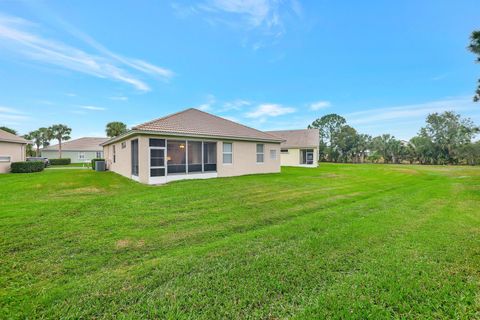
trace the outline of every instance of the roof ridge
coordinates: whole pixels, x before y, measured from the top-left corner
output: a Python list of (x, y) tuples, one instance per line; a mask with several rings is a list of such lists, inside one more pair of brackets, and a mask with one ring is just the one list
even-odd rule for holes
[(269, 134), (265, 131), (262, 131), (245, 125), (228, 119), (212, 114), (195, 108), (189, 108), (198, 111), (211, 116), (224, 120), (246, 128), (254, 130), (258, 132), (266, 134), (272, 136), (272, 138), (278, 138)]
[[(198, 110), (194, 108), (188, 108), (183, 110), (158, 118), (154, 119), (150, 121), (145, 122), (137, 125), (131, 128), (131, 130), (136, 130), (138, 127), (150, 124), (158, 121), (167, 119), (171, 117), (185, 112), (189, 110)], [(200, 111), (199, 109), (198, 111)]]
[(279, 130), (269, 130), (265, 132), (280, 132), (295, 131), (299, 131), (316, 130), (320, 130), (317, 128), (308, 128), (304, 129), (295, 129)]

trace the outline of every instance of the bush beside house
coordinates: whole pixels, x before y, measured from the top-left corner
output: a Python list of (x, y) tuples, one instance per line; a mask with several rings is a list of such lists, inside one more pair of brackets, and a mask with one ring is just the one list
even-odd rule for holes
[(26, 162), (13, 162), (11, 165), (11, 172), (14, 173), (28, 173), (39, 172), (44, 170), (45, 165), (43, 161), (28, 161), (30, 162), (24, 161)]
[(51, 165), (67, 165), (71, 164), (71, 159), (69, 158), (60, 158), (58, 159), (49, 159)]

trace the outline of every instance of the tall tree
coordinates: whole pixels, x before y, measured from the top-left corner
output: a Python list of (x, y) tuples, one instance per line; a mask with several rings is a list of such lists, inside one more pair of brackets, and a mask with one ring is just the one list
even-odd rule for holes
[(0, 126), (0, 129), (4, 131), (8, 132), (12, 134), (17, 135), (17, 131), (8, 127), (4, 126)]
[(341, 129), (346, 123), (346, 119), (336, 114), (329, 114), (313, 121), (311, 125), (308, 125), (308, 128), (318, 128), (320, 136), (320, 144), (319, 149), (327, 156), (330, 161), (335, 161), (337, 157), (336, 150), (334, 143), (334, 137)]
[(357, 149), (358, 139), (358, 135), (356, 131), (352, 126), (345, 125), (340, 128), (340, 130), (334, 134), (333, 139), (333, 143), (339, 155), (339, 158), (344, 162), (348, 162), (349, 160), (354, 161)]
[[(478, 31), (473, 31), (471, 36), (470, 39), (471, 40), (468, 49), (472, 52), (478, 56), (476, 60), (476, 62), (480, 63), (480, 30), (476, 30)], [(480, 78), (478, 81), (478, 87), (477, 87), (475, 95), (473, 99), (476, 102), (480, 100)]]
[(116, 122), (111, 122), (106, 125), (106, 133), (108, 137), (115, 137), (127, 132), (127, 125), (121, 122), (120, 122), (114, 121)]
[(53, 139), (53, 135), (51, 129), (49, 128), (42, 127), (37, 130), (40, 132), (40, 136), (42, 148), (44, 148), (50, 145), (50, 141)]
[(24, 136), (27, 140), (31, 140), (33, 144), (36, 148), (35, 155), (38, 157), (40, 154), (40, 148), (42, 145), (42, 135), (40, 131), (39, 130), (35, 130), (30, 132)]
[(431, 141), (434, 146), (435, 150), (434, 162), (438, 164), (454, 164), (457, 160), (454, 154), (454, 150), (464, 145), (470, 143), (473, 138), (480, 130), (480, 128), (474, 125), (470, 118), (462, 119), (458, 113), (448, 111), (441, 114), (437, 113), (429, 114), (426, 120), (426, 126), (420, 129), (420, 136), (427, 138)]
[(371, 146), (372, 137), (370, 135), (366, 134), (359, 134), (357, 138), (357, 158), (358, 162), (363, 163), (366, 155)]
[(72, 129), (65, 125), (61, 124), (56, 124), (47, 129), (50, 131), (52, 139), (56, 139), (58, 141), (59, 149), (59, 158), (62, 158), (62, 141), (70, 140), (70, 136)]

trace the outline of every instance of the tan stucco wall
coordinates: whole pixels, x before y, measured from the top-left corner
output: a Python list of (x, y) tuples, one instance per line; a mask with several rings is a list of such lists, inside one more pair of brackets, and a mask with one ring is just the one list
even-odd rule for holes
[[(218, 176), (221, 177), (236, 176), (241, 175), (263, 173), (273, 173), (280, 172), (280, 144), (263, 143), (264, 145), (264, 163), (256, 163), (256, 148), (257, 142), (231, 141), (217, 141), (217, 168)], [(223, 164), (223, 142), (232, 142), (233, 146), (233, 164)], [(276, 160), (270, 159), (270, 150), (273, 149), (277, 150), (277, 156)]]
[(0, 142), (0, 156), (11, 156), (11, 162), (0, 162), (0, 173), (5, 173), (10, 172), (10, 167), (12, 162), (25, 161), (25, 144), (6, 142)]
[[(256, 164), (256, 142), (230, 141), (224, 141), (233, 143), (233, 164), (223, 164), (223, 155), (222, 153), (224, 140), (217, 140), (217, 172), (219, 177), (224, 177), (260, 173), (269, 173), (280, 172), (280, 144), (268, 143), (264, 143), (264, 164)], [(139, 139), (139, 181), (143, 183), (149, 183), (149, 138), (193, 140), (204, 140), (202, 139), (197, 139), (181, 137), (171, 137), (147, 135), (141, 136), (140, 135), (125, 139), (104, 147), (104, 156), (106, 160), (108, 169), (131, 179), (131, 146), (130, 141), (133, 139)], [(270, 159), (270, 152), (271, 148), (277, 150), (277, 156), (276, 160)], [(113, 164), (113, 145), (116, 145), (116, 162)], [(126, 142), (126, 148), (122, 149), (121, 146), (122, 142)], [(206, 141), (215, 141), (211, 139), (203, 139)]]
[[(76, 151), (62, 151), (62, 158), (69, 158), (71, 159), (71, 163), (83, 163), (87, 161), (89, 161), (95, 158), (96, 158), (96, 152), (94, 151), (86, 151), (84, 152), (85, 156), (84, 160), (79, 159), (79, 156), (80, 152)], [(58, 151), (52, 150), (44, 150), (42, 151), (41, 152), (41, 156), (44, 157), (51, 159), (58, 159), (59, 155)]]
[[(300, 165), (300, 149), (298, 148), (288, 148), (288, 153), (282, 153), (281, 156), (281, 166), (306, 166), (304, 165)], [(317, 166), (318, 162), (317, 163), (318, 157), (318, 148), (307, 148), (309, 149), (313, 149), (314, 153), (314, 165), (310, 165), (313, 166)]]

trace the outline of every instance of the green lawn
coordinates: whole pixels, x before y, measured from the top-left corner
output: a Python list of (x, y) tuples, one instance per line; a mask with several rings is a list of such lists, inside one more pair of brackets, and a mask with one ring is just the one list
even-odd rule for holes
[(143, 186), (112, 173), (89, 170), (48, 170), (42, 173), (0, 175), (0, 318), (66, 318), (70, 319), (147, 318), (259, 319), (368, 318), (466, 319), (480, 318), (480, 168), (377, 165), (343, 165), (323, 164), (319, 169), (289, 168), (277, 174), (178, 182), (162, 186)]

